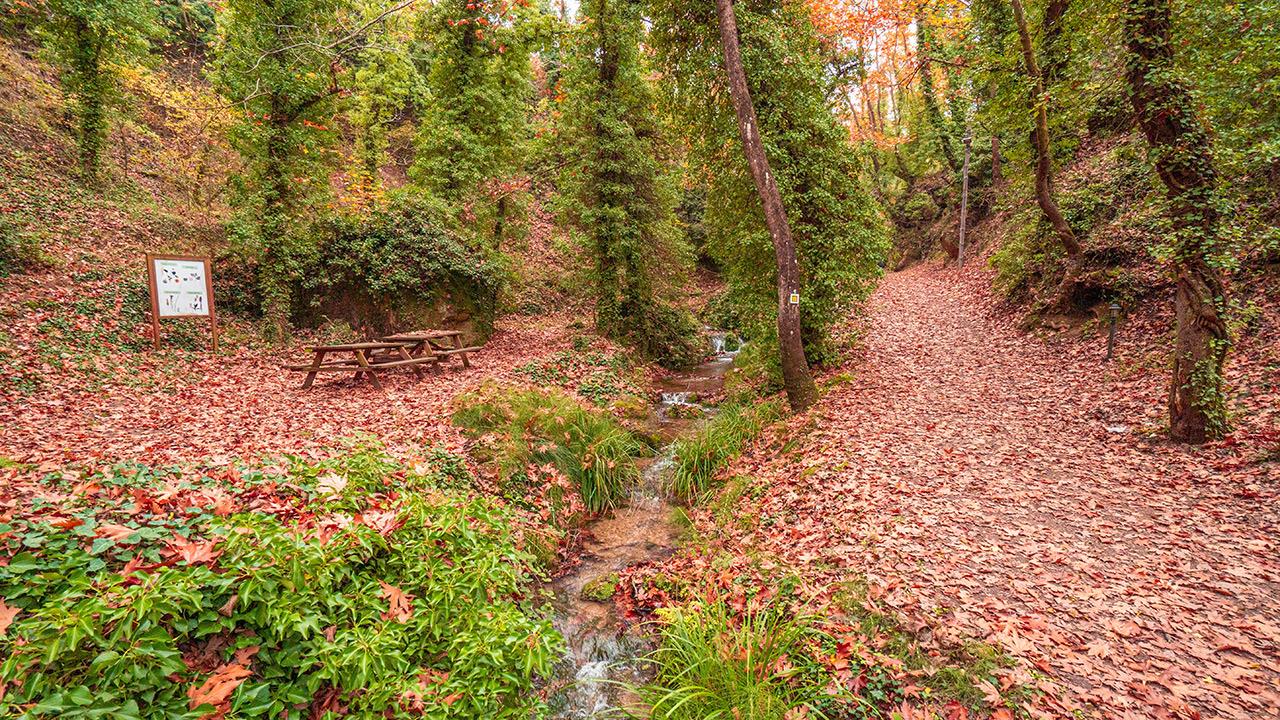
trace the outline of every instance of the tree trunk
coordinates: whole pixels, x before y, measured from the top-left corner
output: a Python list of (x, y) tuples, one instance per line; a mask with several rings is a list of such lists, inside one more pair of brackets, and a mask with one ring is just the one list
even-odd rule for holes
[(778, 271), (777, 278), (778, 314), (777, 321), (784, 387), (792, 410), (798, 412), (806, 409), (816, 400), (816, 390), (805, 355), (802, 341), (799, 305), (790, 301), (791, 295), (799, 295), (799, 272), (796, 250), (783, 204), (758, 132), (758, 121), (752, 102), (739, 47), (738, 33), (732, 0), (715, 0), (725, 60), (725, 66), (744, 150), (763, 208), (767, 227), (773, 243)]
[(1176, 74), (1170, 37), (1170, 0), (1126, 0), (1125, 39), (1128, 52), (1127, 74), (1132, 104), (1148, 143), (1155, 167), (1169, 197), (1173, 236), (1173, 267), (1175, 278), (1176, 337), (1169, 401), (1170, 437), (1177, 442), (1200, 443), (1227, 432), (1222, 373), (1229, 345), (1228, 333), (1221, 314), (1226, 300), (1223, 282), (1210, 260), (1219, 235), (1219, 214), (1216, 203), (1216, 175), (1207, 132), (1197, 116), (1189, 90)]
[(1082, 249), (1073, 231), (1062, 214), (1052, 194), (1052, 157), (1047, 112), (1047, 93), (1045, 79), (1037, 63), (1021, 0), (1011, 0), (1023, 56), (1025, 72), (1032, 84), (1031, 104), (1035, 115), (1035, 126), (1033, 136), (1033, 146), (1036, 152), (1035, 188), (1038, 204), (1052, 227), (1067, 255), (1063, 276), (1050, 306), (1059, 309), (1067, 309), (1083, 260)]
[(927, 120), (937, 134), (941, 152), (953, 174), (960, 172), (953, 144), (953, 138), (948, 128), (937, 98), (932, 72), (932, 67), (929, 54), (932, 50), (931, 38), (924, 14), (923, 8), (916, 18), (917, 30), (917, 53), (920, 63), (921, 92)]

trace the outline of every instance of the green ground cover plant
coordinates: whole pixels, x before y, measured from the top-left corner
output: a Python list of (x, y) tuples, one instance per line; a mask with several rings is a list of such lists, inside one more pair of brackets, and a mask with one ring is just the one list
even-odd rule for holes
[(154, 468), (123, 465), (50, 485), (49, 494), (62, 497), (0, 526), (0, 547), (10, 562), (0, 569), (0, 615), (13, 622), (0, 639), (1, 716), (32, 718), (173, 718), (218, 716), (287, 718), (320, 717), (333, 710), (361, 717), (529, 717), (539, 703), (531, 692), (535, 678), (550, 671), (560, 640), (529, 591), (534, 557), (521, 548), (513, 512), (468, 490), (471, 482), (461, 459), (435, 451), (404, 465), (375, 448), (359, 448), (335, 460), (319, 463), (289, 462), (271, 469), (244, 467), (192, 477)]

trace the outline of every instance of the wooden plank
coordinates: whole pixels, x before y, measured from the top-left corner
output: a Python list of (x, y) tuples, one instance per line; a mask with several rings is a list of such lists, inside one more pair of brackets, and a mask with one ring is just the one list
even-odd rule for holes
[(362, 343), (357, 343), (311, 346), (310, 349), (314, 351), (323, 350), (327, 352), (334, 352), (349, 351), (358, 353), (365, 350), (374, 350), (379, 349), (392, 350), (406, 344), (403, 342), (366, 342)]

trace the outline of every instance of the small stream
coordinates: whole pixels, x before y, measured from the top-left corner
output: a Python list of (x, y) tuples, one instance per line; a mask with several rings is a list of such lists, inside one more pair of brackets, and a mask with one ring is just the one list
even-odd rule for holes
[(551, 583), (556, 609), (555, 626), (569, 645), (552, 686), (560, 687), (549, 700), (552, 718), (567, 720), (618, 717), (622, 708), (637, 709), (638, 701), (625, 687), (646, 681), (642, 659), (652, 648), (648, 640), (625, 627), (611, 599), (597, 600), (584, 596), (583, 590), (600, 586), (631, 565), (657, 559), (675, 551), (678, 531), (673, 518), (675, 507), (662, 491), (673, 463), (671, 442), (710, 411), (700, 404), (700, 398), (719, 393), (736, 354), (736, 341), (730, 340), (732, 351), (726, 350), (725, 334), (709, 334), (714, 354), (709, 360), (685, 372), (663, 378), (657, 384), (658, 400), (653, 408), (651, 421), (667, 444), (655, 458), (643, 460), (641, 478), (625, 506), (591, 523), (584, 533), (580, 565)]

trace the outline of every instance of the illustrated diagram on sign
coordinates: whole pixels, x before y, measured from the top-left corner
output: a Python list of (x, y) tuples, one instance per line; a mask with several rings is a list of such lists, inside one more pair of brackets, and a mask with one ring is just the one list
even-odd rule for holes
[(209, 314), (205, 264), (199, 261), (154, 259), (160, 317), (193, 316), (205, 316)]

